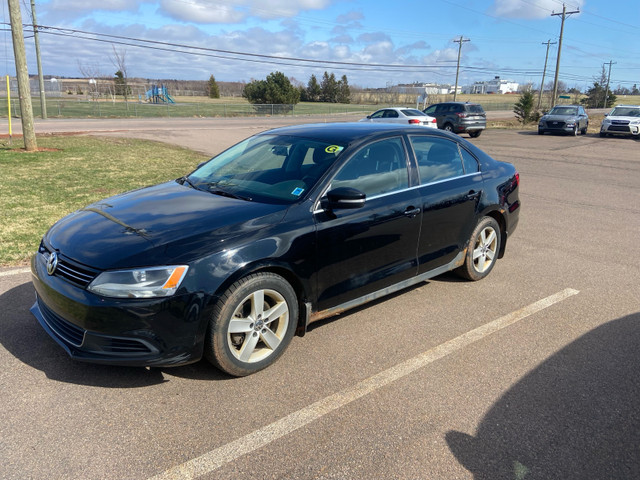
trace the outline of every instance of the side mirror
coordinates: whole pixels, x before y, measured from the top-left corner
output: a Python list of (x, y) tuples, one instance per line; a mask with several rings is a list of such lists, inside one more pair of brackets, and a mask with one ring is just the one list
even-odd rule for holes
[(369, 115), (365, 118), (370, 119), (371, 119), (371, 115)]
[(322, 208), (326, 210), (345, 209), (355, 209), (363, 207), (365, 205), (366, 197), (365, 193), (352, 187), (339, 187), (329, 191), (324, 199), (322, 199), (321, 204)]
[(199, 163), (196, 168), (197, 169), (201, 168), (201, 167), (207, 163), (208, 163), (208, 161), (204, 161), (204, 162)]

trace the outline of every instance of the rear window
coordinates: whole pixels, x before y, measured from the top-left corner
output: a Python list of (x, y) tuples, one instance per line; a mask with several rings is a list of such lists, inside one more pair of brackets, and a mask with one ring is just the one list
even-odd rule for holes
[(484, 113), (484, 111), (481, 105), (473, 104), (475, 105), (466, 105), (466, 111), (473, 113)]
[(424, 116), (424, 114), (423, 112), (416, 109), (406, 109), (401, 112), (406, 116), (412, 117), (419, 116)]

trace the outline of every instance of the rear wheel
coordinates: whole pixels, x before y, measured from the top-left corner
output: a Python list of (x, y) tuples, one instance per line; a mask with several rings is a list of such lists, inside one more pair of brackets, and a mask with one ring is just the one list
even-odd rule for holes
[(491, 217), (483, 217), (478, 224), (472, 233), (466, 254), (464, 264), (454, 271), (459, 275), (469, 280), (476, 281), (486, 277), (490, 272), (494, 266), (497, 260), (501, 242), (501, 237), (500, 228), (496, 220)]
[(221, 370), (233, 376), (246, 376), (267, 367), (276, 361), (288, 346), (294, 334), (298, 316), (298, 304), (295, 292), (288, 282), (281, 277), (272, 273), (256, 273), (248, 276), (233, 284), (221, 297), (214, 309), (207, 334), (205, 346), (205, 355), (208, 360)]
[(453, 132), (453, 127), (451, 123), (446, 123), (443, 128), (443, 130), (450, 132)]
[(472, 138), (476, 138), (480, 136), (482, 132), (482, 130), (475, 130), (477, 131), (473, 131), (469, 132), (469, 136)]

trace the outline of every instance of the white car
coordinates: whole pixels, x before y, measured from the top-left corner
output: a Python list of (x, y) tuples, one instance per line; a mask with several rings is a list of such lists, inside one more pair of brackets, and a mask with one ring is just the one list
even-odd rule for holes
[(401, 107), (389, 107), (377, 111), (363, 119), (359, 122), (391, 123), (406, 124), (421, 126), (425, 126), (431, 128), (437, 128), (437, 122), (436, 118), (427, 115), (421, 111), (416, 109)]
[(610, 113), (606, 115), (601, 125), (600, 136), (604, 137), (608, 135), (627, 135), (640, 136), (640, 105), (617, 105)]

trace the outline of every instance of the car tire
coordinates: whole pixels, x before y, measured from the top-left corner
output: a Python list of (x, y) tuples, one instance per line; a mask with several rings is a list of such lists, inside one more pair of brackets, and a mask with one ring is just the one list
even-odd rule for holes
[(446, 123), (443, 128), (443, 130), (454, 133), (453, 125), (450, 123)]
[(570, 133), (574, 136), (577, 136), (578, 134), (578, 125), (575, 125), (573, 128), (572, 132)]
[(538, 129), (538, 135), (544, 135), (545, 131), (543, 130)]
[(469, 136), (472, 138), (476, 138), (480, 136), (482, 132), (482, 130), (475, 130), (477, 131), (473, 131), (469, 132)]
[(602, 139), (603, 138), (607, 136), (607, 134), (603, 132), (600, 132), (599, 135)]
[(221, 296), (214, 309), (205, 340), (205, 357), (219, 369), (233, 376), (245, 376), (261, 370), (274, 363), (287, 348), (295, 332), (298, 318), (298, 303), (295, 291), (285, 279), (273, 273), (264, 272), (247, 276), (235, 283)]
[(480, 280), (488, 275), (493, 268), (497, 260), (501, 244), (501, 233), (500, 228), (496, 220), (491, 217), (483, 217), (474, 230), (471, 236), (465, 257), (464, 264), (454, 271), (460, 276), (468, 280), (475, 281)]
[(587, 133), (588, 127), (588, 122), (582, 130), (581, 129), (581, 134), (584, 135), (588, 134)]

